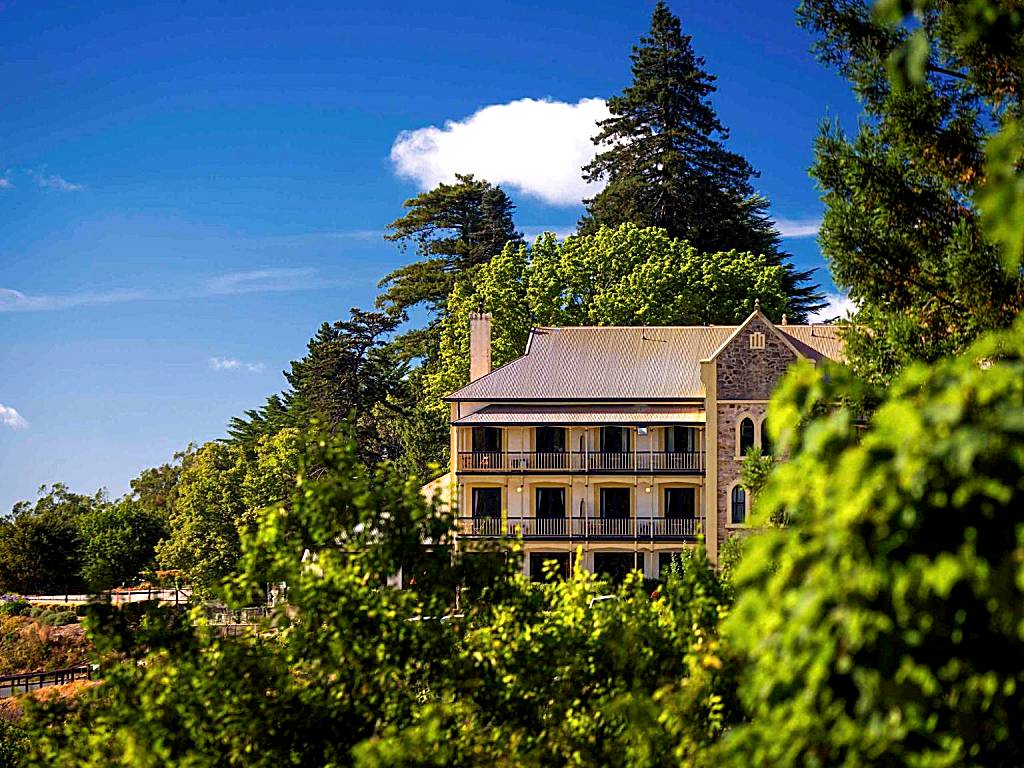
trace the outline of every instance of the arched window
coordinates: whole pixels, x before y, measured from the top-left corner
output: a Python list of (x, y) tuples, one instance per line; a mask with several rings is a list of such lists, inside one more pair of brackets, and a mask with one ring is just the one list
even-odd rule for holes
[(763, 419), (760, 426), (761, 450), (762, 455), (772, 455), (772, 448), (767, 426), (767, 419)]
[(731, 495), (731, 524), (741, 524), (745, 523), (746, 517), (746, 494), (745, 489), (738, 485), (733, 488)]
[(745, 455), (746, 451), (754, 446), (755, 440), (755, 430), (754, 423), (751, 418), (746, 417), (740, 422), (739, 431), (739, 441), (738, 452), (740, 456)]

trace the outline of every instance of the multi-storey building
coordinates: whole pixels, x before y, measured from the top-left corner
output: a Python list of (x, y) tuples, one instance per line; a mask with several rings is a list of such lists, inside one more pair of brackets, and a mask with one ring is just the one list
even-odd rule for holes
[(471, 382), (448, 397), (451, 405), (451, 473), (446, 477), (458, 510), (457, 538), (463, 547), (479, 540), (521, 536), (524, 542), (526, 575), (540, 576), (543, 560), (554, 560), (567, 571), (575, 552), (582, 550), (583, 567), (617, 576), (634, 567), (655, 577), (673, 554), (704, 537), (712, 562), (727, 537), (743, 532), (751, 500), (740, 482), (741, 460), (749, 446), (771, 453), (766, 430), (766, 409), (772, 388), (795, 360), (841, 359), (843, 346), (833, 326), (774, 324), (757, 308), (740, 326), (642, 327), (558, 327), (533, 329), (523, 356), (490, 371), (490, 314), (471, 316)]

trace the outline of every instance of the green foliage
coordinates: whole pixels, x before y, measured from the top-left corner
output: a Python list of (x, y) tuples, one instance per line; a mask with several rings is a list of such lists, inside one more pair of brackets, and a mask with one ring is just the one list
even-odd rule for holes
[[(496, 763), (510, 765), (699, 765), (699, 753), (737, 719), (736, 659), (719, 645), (717, 626), (728, 609), (723, 587), (700, 554), (690, 557), (653, 600), (634, 578), (617, 590), (617, 600), (592, 602), (606, 588), (589, 573), (539, 587), (517, 575), (517, 561), (475, 552), (454, 553), (442, 545), (451, 519), (424, 504), (415, 482), (406, 481), (387, 466), (367, 471), (353, 445), (326, 440), (308, 444), (299, 483), (288, 504), (268, 507), (258, 527), (244, 536), (245, 552), (228, 594), (241, 600), (267, 580), (287, 582), (287, 599), (256, 638), (227, 640), (152, 606), (136, 626), (121, 610), (96, 605), (90, 619), (99, 652), (125, 660), (108, 662), (104, 680), (73, 713), (57, 701), (30, 714), (34, 764), (88, 766), (116, 764), (128, 766), (429, 765)], [(414, 577), (403, 591), (382, 584), (400, 568)]]
[(253, 454), (261, 439), (292, 429), (326, 428), (330, 431), (354, 429), (365, 461), (371, 466), (384, 459), (394, 459), (400, 452), (393, 422), (405, 414), (407, 367), (394, 347), (386, 342), (401, 322), (399, 317), (352, 308), (348, 320), (322, 325), (308, 343), (306, 356), (292, 363), (285, 376), (291, 388), (278, 395), (271, 395), (264, 406), (232, 419), (228, 427), (229, 442)]
[(0, 768), (21, 768), (24, 764), (24, 760), (29, 750), (29, 743), (27, 735), (21, 728), (0, 718)]
[(601, 130), (593, 140), (601, 150), (583, 172), (587, 181), (607, 181), (606, 187), (587, 204), (588, 213), (580, 223), (580, 232), (590, 235), (603, 226), (616, 227), (624, 223), (664, 229), (670, 237), (685, 240), (702, 253), (745, 251), (766, 255), (769, 264), (783, 266), (783, 280), (790, 318), (800, 321), (821, 303), (817, 287), (807, 284), (811, 273), (795, 270), (780, 246), (780, 236), (767, 214), (768, 200), (756, 194), (750, 180), (758, 175), (743, 157), (724, 148), (728, 133), (717, 117), (710, 101), (716, 79), (704, 70), (704, 60), (693, 53), (690, 36), (683, 34), (679, 20), (661, 0), (654, 9), (649, 35), (642, 38), (631, 54), (633, 83), (607, 102), (611, 116), (600, 123)]
[(899, 42), (889, 54), (888, 73), (897, 91), (928, 90), (930, 75), (937, 74), (962, 80), (964, 90), (972, 92), (982, 101), (996, 131), (985, 143), (984, 177), (978, 189), (977, 203), (984, 216), (982, 223), (991, 240), (1001, 246), (1004, 266), (1011, 273), (1017, 272), (1024, 253), (1024, 103), (1024, 11), (1016, 3), (979, 0), (971, 2), (938, 4), (928, 0), (883, 0), (876, 5), (875, 16)]
[(261, 508), (289, 497), (295, 484), (302, 447), (302, 436), (296, 429), (285, 429), (276, 434), (260, 436), (250, 454), (243, 446), (212, 442), (201, 447), (182, 470), (176, 489), (175, 507), (170, 519), (170, 534), (157, 545), (157, 557), (162, 567), (181, 571), (199, 594), (208, 593), (219, 581), (233, 572), (241, 550), (241, 531), (255, 523)]
[(99, 591), (134, 582), (145, 568), (153, 564), (156, 544), (167, 534), (166, 510), (159, 505), (150, 508), (144, 502), (126, 498), (114, 503), (98, 505), (83, 514), (79, 522), (81, 576), (90, 591)]
[(27, 615), (31, 609), (31, 604), (27, 601), (23, 599), (5, 599), (0, 602), (0, 616), (12, 616), (14, 617)]
[(1021, 764), (1024, 750), (1019, 724), (1024, 705), (1024, 674), (1016, 660), (1024, 648), (1024, 570), (1021, 565), (1022, 531), (1018, 513), (1024, 497), (1024, 321), (1012, 331), (983, 340), (958, 358), (910, 366), (894, 383), (862, 434), (848, 408), (806, 422), (822, 404), (833, 404), (844, 386), (844, 374), (800, 367), (787, 378), (773, 400), (772, 424), (788, 425), (778, 433), (791, 458), (775, 470), (758, 500), (757, 515), (787, 515), (795, 524), (751, 539), (737, 577), (740, 595), (727, 634), (753, 665), (741, 688), (751, 719), (725, 742), (736, 764), (804, 765), (807, 754), (823, 765), (890, 764), (944, 766)]
[(442, 184), (405, 202), (406, 214), (389, 225), (386, 239), (397, 242), (404, 248), (413, 243), (424, 260), (404, 266), (387, 275), (379, 284), (385, 290), (376, 301), (378, 306), (398, 315), (423, 303), (433, 311), (443, 308), (457, 276), (497, 255), (507, 243), (521, 241), (512, 218), (515, 206), (501, 188), (469, 175), (457, 174), (455, 184)]
[(65, 485), (57, 483), (50, 487), (43, 486), (35, 503), (23, 502), (16, 504), (10, 517), (0, 518), (0, 592), (13, 592), (25, 594), (43, 594), (79, 590), (82, 586), (79, 574), (81, 559), (79, 540), (79, 526), (82, 518), (93, 509), (107, 503), (101, 492), (91, 497), (73, 493)]
[(172, 462), (157, 467), (144, 469), (138, 477), (130, 482), (131, 492), (127, 497), (138, 503), (144, 513), (154, 518), (167, 520), (173, 510), (176, 494), (177, 484), (183, 467), (194, 453), (194, 447), (190, 444), (185, 450), (175, 453)]
[(756, 497), (764, 486), (775, 464), (775, 456), (764, 454), (761, 448), (755, 446), (748, 449), (746, 454), (741, 464), (741, 480), (742, 484), (752, 496)]
[[(960, 351), (986, 330), (1006, 327), (1024, 304), (1024, 287), (1017, 261), (1007, 261), (1010, 270), (1001, 271), (999, 242), (1011, 246), (1024, 224), (1020, 203), (1020, 134), (1014, 126), (1021, 115), (1024, 75), (1020, 11), (1003, 2), (885, 2), (875, 14), (870, 3), (851, 0), (804, 0), (798, 14), (803, 25), (817, 34), (816, 52), (851, 82), (867, 113), (855, 136), (849, 138), (838, 126), (826, 125), (816, 143), (816, 160), (811, 172), (823, 190), (826, 210), (819, 238), (834, 278), (862, 308), (848, 340), (848, 355), (859, 374), (875, 381), (888, 381), (911, 359), (933, 360)], [(913, 6), (917, 15), (902, 18)]]
[(523, 354), (530, 327), (568, 325), (647, 325), (730, 324), (739, 322), (752, 311), (755, 300), (760, 300), (763, 311), (778, 319), (791, 308), (784, 286), (786, 272), (763, 256), (733, 252), (702, 254), (684, 241), (670, 238), (664, 230), (624, 224), (614, 229), (602, 228), (590, 235), (570, 236), (560, 243), (550, 234), (540, 236), (531, 247), (507, 245), (500, 255), (474, 272), (471, 278), (457, 283), (449, 299), (448, 312), (442, 323), (439, 364), (426, 378), (427, 403), (439, 421), (447, 421), (447, 409), (440, 399), (468, 381), (468, 314), (481, 308), (493, 314), (492, 361), (498, 366)]

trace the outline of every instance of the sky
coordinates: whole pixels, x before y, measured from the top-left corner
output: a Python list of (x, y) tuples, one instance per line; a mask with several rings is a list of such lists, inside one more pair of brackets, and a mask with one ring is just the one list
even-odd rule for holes
[[(577, 171), (594, 152), (589, 138), (608, 98), (629, 84), (629, 49), (647, 29), (654, 0), (522, 0), (481, 3), (388, 1), (195, 2), (0, 0), (0, 514), (53, 481), (88, 494), (102, 487), (117, 496), (142, 469), (164, 463), (185, 446), (221, 437), (229, 420), (284, 387), (283, 371), (321, 323), (343, 318), (352, 306), (371, 307), (379, 278), (414, 256), (381, 239), (386, 224), (401, 215), (403, 200), (459, 172), (471, 172), (503, 186), (517, 204), (516, 222), (526, 234), (571, 232), (588, 193)], [(671, 6), (718, 81), (713, 103), (730, 133), (729, 145), (762, 173), (757, 181), (798, 265), (819, 268), (817, 279), (829, 293), (836, 293), (814, 238), (823, 207), (807, 171), (818, 126), (828, 118), (855, 127), (859, 111), (846, 83), (814, 60), (809, 35), (795, 25), (795, 3), (769, 0), (672, 0)]]

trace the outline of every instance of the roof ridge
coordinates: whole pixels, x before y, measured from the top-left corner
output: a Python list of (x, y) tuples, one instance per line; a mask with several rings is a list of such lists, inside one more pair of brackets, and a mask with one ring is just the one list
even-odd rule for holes
[(593, 325), (538, 326), (534, 326), (533, 330), (543, 331), (558, 330), (594, 330), (657, 329), (677, 330), (682, 329), (718, 329), (737, 328), (737, 325), (709, 324), (705, 325), (611, 325), (607, 326)]

